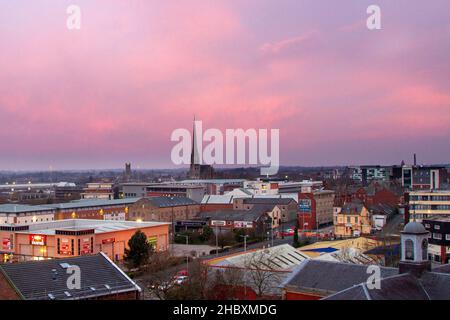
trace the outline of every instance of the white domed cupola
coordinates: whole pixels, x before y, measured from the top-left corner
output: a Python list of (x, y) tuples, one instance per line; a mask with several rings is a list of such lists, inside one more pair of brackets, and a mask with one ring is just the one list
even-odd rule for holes
[(422, 272), (431, 268), (431, 264), (428, 260), (428, 241), (429, 233), (421, 223), (417, 222), (409, 222), (404, 228), (401, 235), (401, 250), (400, 273), (410, 272), (416, 275), (420, 276)]

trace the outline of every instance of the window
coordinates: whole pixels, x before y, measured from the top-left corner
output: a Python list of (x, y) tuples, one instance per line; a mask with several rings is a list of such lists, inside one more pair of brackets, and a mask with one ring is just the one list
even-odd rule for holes
[(440, 225), (434, 225), (434, 229), (439, 230), (440, 230)]
[(433, 233), (433, 239), (440, 240), (442, 239), (442, 234), (437, 233)]
[(449, 240), (450, 242), (450, 234), (446, 234), (446, 240)]
[(414, 260), (414, 244), (412, 240), (409, 239), (405, 241), (405, 259), (408, 260)]

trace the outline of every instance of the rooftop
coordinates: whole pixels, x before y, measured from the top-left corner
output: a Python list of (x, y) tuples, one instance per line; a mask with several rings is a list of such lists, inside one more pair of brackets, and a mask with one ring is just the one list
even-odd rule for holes
[(136, 202), (142, 198), (125, 198), (123, 199), (115, 199), (111, 200), (103, 199), (85, 199), (77, 200), (66, 203), (62, 203), (41, 205), (34, 205), (10, 204), (6, 204), (0, 205), (0, 213), (20, 213), (35, 212), (56, 210), (60, 209), (60, 210), (80, 208), (89, 207), (112, 206), (117, 205), (125, 205), (132, 204)]
[(50, 211), (55, 209), (46, 205), (42, 205), (34, 206), (19, 204), (3, 204), (1, 205), (0, 206), (0, 213), (22, 213), (31, 212)]
[(228, 221), (255, 221), (259, 219), (264, 213), (272, 211), (275, 205), (254, 205), (251, 209), (247, 210), (219, 210), (210, 212), (206, 212), (200, 213), (200, 216), (204, 218), (210, 217), (213, 220), (219, 220), (217, 219)]
[(153, 204), (153, 205), (161, 208), (168, 207), (183, 206), (190, 205), (194, 205), (198, 204), (197, 202), (189, 198), (185, 197), (151, 197), (147, 199)]
[(380, 289), (370, 290), (367, 286), (366, 281), (359, 284), (337, 293), (326, 298), (326, 300), (446, 300), (450, 299), (450, 275), (448, 274), (433, 272), (426, 272), (419, 278), (408, 273), (395, 275), (381, 279), (380, 284)]
[(222, 266), (227, 267), (233, 266), (239, 268), (246, 268), (249, 262), (255, 254), (261, 253), (262, 257), (258, 261), (266, 265), (270, 265), (274, 269), (281, 271), (288, 271), (292, 269), (308, 258), (308, 257), (297, 250), (289, 244), (280, 245), (264, 249), (259, 249), (249, 250), (245, 253), (240, 252), (240, 253), (222, 257), (218, 259), (213, 259), (208, 262), (208, 264), (218, 267)]
[[(135, 283), (123, 272), (103, 253), (99, 254), (69, 258), (26, 262), (22, 263), (0, 264), (0, 274), (3, 274), (13, 286), (19, 296), (25, 300), (73, 300), (94, 298), (112, 294), (130, 292), (141, 292), (140, 287)], [(72, 265), (79, 266), (81, 273), (81, 289), (68, 289), (67, 284), (67, 280), (70, 275), (66, 271), (67, 267)]]
[(73, 231), (94, 229), (96, 234), (118, 231), (137, 229), (164, 225), (168, 225), (171, 223), (157, 222), (143, 222), (125, 221), (103, 220), (77, 219), (69, 219), (65, 220), (59, 220), (50, 222), (46, 222), (30, 224), (28, 230), (22, 231), (17, 231), (17, 233), (35, 234), (54, 235), (56, 230), (62, 230)]
[[(292, 276), (285, 280), (284, 287), (294, 291), (299, 290), (313, 292), (327, 295), (347, 289), (353, 286), (366, 281), (368, 276), (367, 271), (367, 266), (363, 265), (337, 262), (333, 262), (321, 260), (306, 260), (293, 271)], [(381, 271), (381, 277), (386, 277), (398, 274), (398, 269), (392, 268), (380, 267)]]
[[(50, 204), (44, 206), (57, 209), (70, 209), (87, 207), (91, 207), (119, 205), (123, 205), (132, 204), (136, 202), (142, 198), (125, 198), (123, 199), (114, 199), (110, 200), (106, 199), (85, 199), (77, 200), (66, 203)], [(38, 207), (40, 206), (35, 206)]]

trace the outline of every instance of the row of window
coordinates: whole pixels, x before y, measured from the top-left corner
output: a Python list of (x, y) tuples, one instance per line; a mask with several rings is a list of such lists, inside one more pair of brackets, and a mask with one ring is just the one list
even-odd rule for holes
[(450, 210), (450, 204), (448, 205), (429, 205), (417, 204), (413, 204), (415, 205), (411, 205), (411, 210)]
[[(431, 234), (430, 232), (429, 238), (432, 238), (436, 240), (442, 240), (443, 234), (439, 233), (433, 233)], [(445, 240), (450, 241), (450, 234), (445, 234)]]
[(450, 201), (450, 195), (431, 195), (433, 196), (424, 195), (422, 196), (414, 195), (410, 197), (411, 202), (412, 201)]

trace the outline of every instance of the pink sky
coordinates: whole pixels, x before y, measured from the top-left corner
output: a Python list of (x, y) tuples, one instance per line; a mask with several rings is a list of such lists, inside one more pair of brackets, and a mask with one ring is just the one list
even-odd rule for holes
[[(325, 0), (215, 0), (150, 1), (146, 0), (73, 0), (69, 1), (39, 0), (0, 0), (0, 136), (1, 146), (0, 169), (39, 169), (104, 168), (121, 167), (126, 160), (142, 168), (172, 167), (170, 133), (177, 128), (191, 128), (194, 113), (206, 128), (280, 128), (281, 164), (289, 165), (398, 164), (403, 159), (409, 162), (415, 152), (422, 163), (450, 163), (450, 4), (448, 0), (345, 1)], [(375, 2), (382, 8), (382, 31), (369, 31), (365, 26), (366, 8)], [(69, 4), (78, 4), (82, 11), (82, 27), (78, 32), (66, 29), (66, 9)]]

